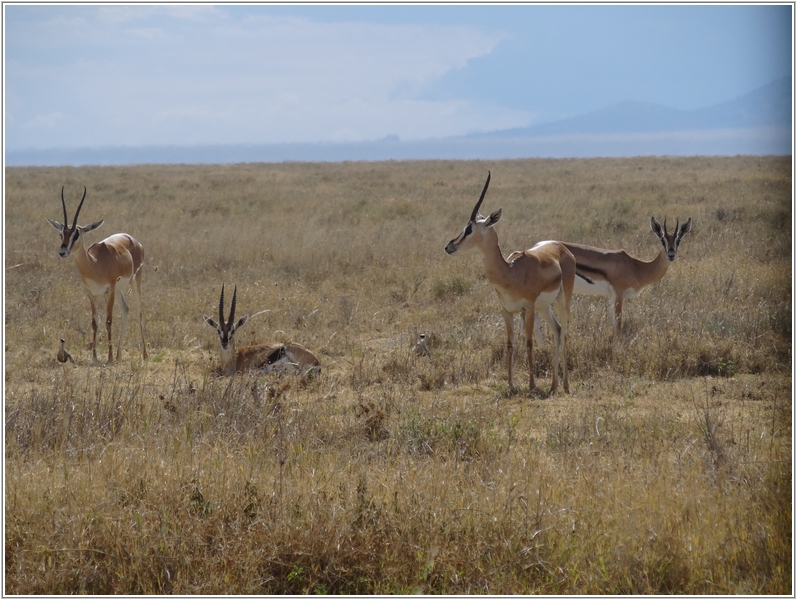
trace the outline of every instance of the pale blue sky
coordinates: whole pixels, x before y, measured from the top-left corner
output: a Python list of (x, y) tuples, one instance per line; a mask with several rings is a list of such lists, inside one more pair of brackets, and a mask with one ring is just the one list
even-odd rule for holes
[(4, 5), (5, 150), (107, 146), (176, 145), (376, 140), (389, 135), (416, 140), (527, 126), (598, 110), (626, 100), (647, 101), (682, 109), (694, 109), (730, 100), (792, 72), (792, 5), (646, 5), (374, 6)]

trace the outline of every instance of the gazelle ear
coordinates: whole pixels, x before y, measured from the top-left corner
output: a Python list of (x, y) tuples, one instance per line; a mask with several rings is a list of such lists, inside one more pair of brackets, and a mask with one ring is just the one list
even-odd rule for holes
[(246, 323), (249, 318), (248, 314), (240, 318), (233, 328), (232, 328), (231, 332), (242, 326)]
[(47, 217), (45, 217), (47, 221), (51, 224), (51, 226), (60, 232), (63, 232), (64, 228), (64, 225)]
[(485, 225), (489, 227), (494, 225), (501, 219), (502, 213), (502, 209), (499, 209), (491, 214), (485, 221)]
[(100, 227), (104, 223), (104, 219), (90, 224), (85, 226), (79, 226), (78, 229), (81, 234), (92, 231)]
[(203, 314), (203, 318), (206, 323), (212, 327), (218, 330), (219, 326), (217, 322), (216, 322), (211, 318)]
[(679, 240), (685, 235), (691, 231), (691, 216), (681, 227), (679, 232), (677, 232), (677, 236)]
[(656, 217), (651, 217), (651, 221), (650, 225), (652, 230), (659, 238), (663, 237), (663, 233), (660, 225), (655, 218)]

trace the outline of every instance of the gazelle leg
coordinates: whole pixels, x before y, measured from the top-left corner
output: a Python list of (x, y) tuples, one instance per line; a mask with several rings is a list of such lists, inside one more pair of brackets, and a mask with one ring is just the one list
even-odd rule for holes
[(540, 325), (540, 317), (535, 311), (534, 316), (534, 337), (537, 344), (541, 346), (542, 340)]
[(533, 351), (533, 344), (536, 315), (535, 311), (530, 314), (526, 313), (525, 315), (524, 324), (526, 341), (527, 357), (529, 369), (529, 386), (530, 392), (534, 387), (534, 374)]
[(566, 393), (570, 393), (566, 352), (566, 345), (569, 321), (569, 304), (564, 294), (560, 294), (557, 300), (559, 307), (559, 321), (561, 328), (561, 359), (563, 375), (563, 388)]
[(112, 315), (116, 293), (115, 290), (115, 285), (111, 285), (108, 295), (106, 318), (106, 326), (108, 341), (108, 364), (112, 364), (113, 360), (112, 341), (111, 329), (112, 327)]
[(117, 288), (117, 297), (120, 302), (122, 313), (122, 320), (120, 336), (117, 352), (116, 360), (120, 361), (122, 356), (122, 352), (128, 321), (129, 307), (124, 297), (123, 287)]
[(613, 317), (615, 332), (617, 333), (621, 333), (622, 321), (622, 314), (623, 298), (622, 294), (615, 294), (614, 299), (614, 313)]
[(553, 371), (552, 379), (551, 394), (555, 393), (558, 389), (558, 379), (559, 359), (562, 348), (563, 328), (557, 320), (553, 313), (552, 308), (549, 306), (540, 313), (548, 324), (554, 336), (554, 353), (552, 369)]
[(138, 309), (140, 334), (141, 339), (142, 355), (145, 360), (148, 356), (144, 339), (142, 299), (141, 286), (142, 282), (141, 280), (142, 274), (140, 269), (135, 278), (135, 284), (133, 287), (133, 291)]
[(96, 348), (97, 343), (98, 317), (96, 305), (94, 298), (89, 293), (88, 295), (90, 301), (92, 316), (92, 328), (93, 332), (92, 353), (92, 365), (96, 366), (101, 364), (97, 357)]
[(510, 392), (514, 389), (513, 383), (514, 351), (514, 319), (513, 315), (504, 309), (501, 310), (504, 318), (507, 332), (507, 352), (508, 378)]

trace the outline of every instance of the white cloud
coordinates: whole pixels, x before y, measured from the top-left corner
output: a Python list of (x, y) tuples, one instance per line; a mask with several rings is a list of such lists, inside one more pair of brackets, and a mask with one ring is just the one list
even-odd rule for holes
[[(258, 16), (234, 19), (218, 7), (107, 6), (102, 8), (82, 7), (73, 11), (38, 9), (39, 19), (6, 19), (7, 53), (6, 89), (17, 99), (7, 110), (6, 143), (11, 148), (73, 146), (203, 143), (256, 143), (378, 139), (393, 133), (404, 139), (428, 138), (523, 125), (531, 119), (529, 113), (491, 108), (460, 101), (421, 101), (416, 99), (424, 86), (451, 70), (465, 67), (469, 60), (490, 53), (504, 36), (465, 26), (314, 22), (301, 18)], [(30, 132), (33, 123), (38, 124), (36, 135)], [(66, 118), (52, 119), (59, 112)]]

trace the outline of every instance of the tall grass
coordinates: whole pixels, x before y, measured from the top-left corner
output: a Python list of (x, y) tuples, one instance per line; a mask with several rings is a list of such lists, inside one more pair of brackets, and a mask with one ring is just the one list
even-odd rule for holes
[[(5, 592), (17, 594), (96, 593), (254, 594), (309, 593), (787, 594), (793, 589), (791, 566), (791, 160), (771, 157), (734, 157), (189, 166), (6, 169), (6, 263)], [(550, 334), (534, 355), (538, 389), (507, 394), (503, 319), (477, 255), (448, 258), (442, 247), (463, 228), (489, 168), (494, 177), (483, 208), (505, 211), (497, 230), (504, 254), (548, 238), (589, 243), (651, 259), (660, 248), (648, 225), (651, 216), (694, 220), (665, 279), (624, 304), (624, 333), (614, 339), (607, 299), (577, 298), (573, 303), (567, 348), (573, 394), (548, 395), (552, 357)], [(150, 359), (142, 362), (132, 319), (121, 363), (90, 368), (90, 308), (72, 260), (57, 258), (58, 237), (43, 217), (59, 218), (61, 185), (72, 212), (83, 184), (89, 187), (81, 221), (106, 220), (91, 241), (125, 230), (145, 245), (144, 316)], [(239, 342), (299, 341), (321, 356), (320, 377), (245, 375), (217, 377), (218, 339), (201, 317), (215, 312), (221, 283), (238, 285), (238, 314), (257, 314), (238, 332)], [(59, 337), (65, 338), (78, 366), (54, 361)], [(414, 356), (410, 348), (420, 332), (426, 333), (432, 358)], [(517, 360), (516, 381), (524, 381), (525, 360)]]

